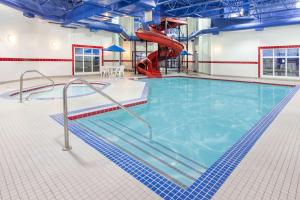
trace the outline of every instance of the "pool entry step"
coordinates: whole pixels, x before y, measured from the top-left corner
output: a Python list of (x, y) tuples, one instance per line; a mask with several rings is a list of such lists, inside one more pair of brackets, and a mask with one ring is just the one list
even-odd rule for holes
[(134, 130), (122, 123), (111, 118), (99, 119), (94, 120), (90, 118), (85, 118), (75, 122), (80, 124), (80, 126), (108, 142), (111, 143), (135, 158), (149, 166), (177, 184), (183, 187), (187, 187), (193, 183), (206, 169), (204, 166), (161, 144), (154, 140), (150, 141), (146, 134), (142, 134)]

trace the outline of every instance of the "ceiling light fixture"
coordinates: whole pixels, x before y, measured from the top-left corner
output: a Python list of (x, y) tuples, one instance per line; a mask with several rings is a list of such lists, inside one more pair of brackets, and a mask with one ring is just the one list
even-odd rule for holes
[(53, 49), (59, 49), (61, 44), (60, 43), (59, 41), (53, 40), (50, 44)]
[(10, 33), (7, 37), (8, 42), (14, 45), (15, 44), (17, 43), (17, 37), (15, 35), (11, 34)]
[(239, 16), (244, 16), (244, 10), (245, 9), (241, 8), (239, 14), (241, 15)]
[(300, 9), (300, 0), (298, 0), (296, 3), (296, 8)]

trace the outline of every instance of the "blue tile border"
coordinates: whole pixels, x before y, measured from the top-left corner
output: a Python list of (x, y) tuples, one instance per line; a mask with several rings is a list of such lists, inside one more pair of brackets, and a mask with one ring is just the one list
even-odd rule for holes
[(178, 199), (211, 199), (212, 197), (225, 181), (241, 161), (268, 127), (273, 121), (284, 107), (290, 101), (294, 95), (299, 89), (300, 85), (298, 85), (291, 90), (273, 109), (262, 118), (238, 141), (221, 157), (196, 181), (187, 189), (185, 193), (181, 195)]
[[(121, 168), (133, 176), (142, 183), (161, 197), (165, 199), (176, 199), (180, 200), (189, 199), (211, 199), (217, 191), (257, 141), (285, 106), (299, 89), (300, 85), (299, 85), (291, 89), (291, 90), (273, 109), (262, 118), (227, 151), (190, 186), (186, 189), (184, 189), (174, 183), (134, 158), (128, 155), (113, 145), (101, 139), (94, 134), (80, 126), (76, 121), (69, 121), (69, 130), (88, 144), (112, 161)], [(63, 118), (62, 113), (50, 116), (56, 121), (63, 125)]]
[[(138, 180), (160, 196), (164, 198), (170, 193), (175, 191), (178, 192), (185, 192), (181, 187), (177, 185), (142, 163), (128, 155), (113, 145), (96, 136), (96, 135), (91, 133), (87, 130), (80, 126), (74, 119), (69, 122), (69, 129), (72, 133), (80, 138), (85, 142), (101, 153), (106, 157), (112, 161), (121, 168), (133, 176)], [(63, 125), (63, 114), (51, 115), (54, 120)]]

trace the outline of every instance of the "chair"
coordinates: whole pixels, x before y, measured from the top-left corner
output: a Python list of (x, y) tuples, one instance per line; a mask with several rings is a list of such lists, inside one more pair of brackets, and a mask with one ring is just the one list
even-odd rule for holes
[(105, 77), (106, 75), (106, 70), (107, 72), (106, 66), (100, 66), (100, 75), (101, 77)]
[(110, 77), (114, 76), (114, 67), (113, 66), (109, 66), (107, 71), (108, 73), (108, 77)]
[(124, 71), (125, 67), (126, 66), (122, 65), (117, 69), (116, 74), (116, 76), (119, 77), (124, 77)]
[(118, 77), (120, 68), (118, 67), (114, 67), (112, 72), (112, 76), (117, 77)]
[(105, 77), (111, 77), (112, 75), (112, 71), (113, 69), (112, 68), (114, 67), (110, 66), (105, 66)]

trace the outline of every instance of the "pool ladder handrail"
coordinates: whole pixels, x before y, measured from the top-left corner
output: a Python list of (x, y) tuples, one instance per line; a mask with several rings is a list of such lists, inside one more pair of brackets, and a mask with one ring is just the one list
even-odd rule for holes
[(131, 116), (140, 121), (148, 128), (149, 132), (149, 140), (152, 141), (152, 126), (144, 119), (142, 117), (131, 111), (110, 96), (105, 93), (94, 86), (86, 80), (79, 77), (71, 79), (69, 82), (68, 81), (65, 85), (63, 89), (63, 105), (64, 125), (64, 146), (63, 151), (68, 151), (72, 149), (69, 142), (68, 120), (68, 106), (67, 91), (70, 85), (75, 82), (78, 81), (86, 85), (93, 90), (103, 96), (117, 105)]
[(19, 100), (21, 104), (23, 101), (23, 79), (25, 74), (28, 73), (36, 73), (40, 75), (44, 78), (50, 81), (51, 82), (51, 86), (52, 86), (50, 89), (41, 91), (33, 92), (29, 94), (26, 98), (27, 101), (31, 95), (32, 96), (34, 94), (42, 93), (51, 91), (53, 90), (55, 86), (55, 82), (50, 78), (39, 71), (37, 70), (28, 70), (24, 72), (23, 72), (20, 77)]

